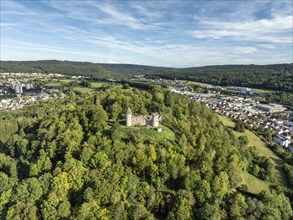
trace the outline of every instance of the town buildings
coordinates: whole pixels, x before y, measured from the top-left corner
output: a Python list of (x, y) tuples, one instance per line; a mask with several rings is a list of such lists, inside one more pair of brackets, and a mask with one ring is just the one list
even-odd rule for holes
[(281, 105), (275, 104), (261, 104), (263, 105), (258, 105), (255, 107), (266, 112), (272, 113), (283, 112), (287, 109), (285, 108)]
[(171, 91), (187, 96), (191, 99), (205, 104), (211, 109), (217, 113), (223, 115), (232, 119), (233, 120), (241, 120), (245, 122), (245, 124), (251, 128), (258, 129), (266, 129), (272, 132), (273, 136), (274, 136), (273, 141), (283, 147), (290, 152), (293, 153), (292, 139), (293, 135), (293, 112), (287, 111), (286, 112), (286, 108), (281, 105), (272, 103), (268, 104), (260, 104), (256, 97), (253, 97), (248, 99), (243, 97), (222, 95), (211, 93), (200, 93), (190, 92), (180, 87), (181, 88), (171, 87)]
[(288, 147), (290, 143), (290, 137), (288, 137), (281, 135), (276, 135), (273, 140), (278, 144), (283, 147), (288, 148)]

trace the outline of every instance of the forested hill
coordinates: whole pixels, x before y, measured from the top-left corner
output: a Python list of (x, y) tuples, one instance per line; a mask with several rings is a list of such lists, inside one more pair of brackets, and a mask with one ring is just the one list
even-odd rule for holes
[(223, 65), (188, 68), (173, 68), (149, 66), (126, 64), (99, 64), (87, 62), (58, 61), (56, 60), (45, 60), (43, 61), (0, 61), (0, 72), (31, 72), (54, 73), (58, 73), (68, 75), (82, 75), (97, 78), (114, 78), (119, 79), (132, 77), (133, 75), (142, 74), (147, 75), (147, 77), (160, 77), (168, 79), (173, 79), (188, 80), (211, 84), (226, 86), (245, 86), (255, 88), (293, 92), (293, 65), (291, 64), (254, 65)]
[(171, 70), (171, 68), (159, 67), (148, 66), (127, 64), (107, 64), (99, 63), (101, 64), (86, 62), (58, 61), (59, 60), (44, 60), (42, 61), (0, 61), (0, 73), (7, 72), (20, 72), (29, 73), (33, 72), (48, 73), (58, 73), (68, 75), (82, 75), (97, 78), (120, 78), (131, 77), (132, 75), (143, 74), (147, 74), (156, 71)]
[[(185, 97), (157, 88), (147, 91), (137, 89), (116, 87), (92, 95), (71, 93), (64, 99), (39, 102), (21, 110), (0, 113), (0, 219), (171, 219), (278, 219), (287, 220), (293, 216), (289, 198), (291, 192), (284, 186), (277, 185), (257, 195), (251, 193), (245, 185), (241, 186), (241, 173), (250, 172), (257, 177), (270, 179), (271, 171), (270, 159), (259, 157), (255, 149), (249, 146), (244, 137), (237, 138), (220, 122), (215, 114), (204, 105), (195, 102)], [(135, 114), (146, 114), (159, 111), (163, 117), (162, 125), (163, 130), (160, 134), (154, 128), (140, 127), (129, 128), (125, 126), (125, 111), (129, 105)]]
[(195, 81), (205, 83), (224, 86), (240, 86), (274, 90), (278, 90), (282, 91), (293, 92), (293, 64), (274, 64), (272, 65), (228, 65), (210, 66), (190, 68), (171, 70), (173, 71), (165, 71), (149, 76), (152, 77), (156, 76), (168, 79), (174, 79)]
[(56, 73), (74, 76), (75, 75), (81, 75), (90, 77), (101, 78), (110, 78), (116, 75), (113, 71), (108, 70), (97, 64), (88, 62), (75, 62), (69, 61), (47, 60), (42, 61), (0, 61), (0, 72), (9, 72), (30, 73), (34, 72), (41, 73)]
[(118, 73), (130, 75), (146, 74), (150, 74), (156, 71), (161, 71), (172, 70), (176, 68), (160, 67), (150, 66), (142, 65), (124, 64), (109, 64), (99, 63), (99, 65), (105, 68), (113, 71)]

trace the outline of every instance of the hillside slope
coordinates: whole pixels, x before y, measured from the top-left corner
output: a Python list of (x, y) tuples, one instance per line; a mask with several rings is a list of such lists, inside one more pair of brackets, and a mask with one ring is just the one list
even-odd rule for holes
[(135, 75), (143, 74), (149, 77), (160, 77), (168, 79), (175, 79), (188, 80), (205, 83), (226, 86), (245, 86), (254, 88), (274, 90), (289, 92), (293, 93), (293, 65), (291, 64), (254, 65), (226, 65), (210, 66), (187, 68), (174, 68), (160, 67), (126, 64), (107, 64), (99, 63), (63, 61), (51, 60), (46, 60), (42, 61), (0, 61), (0, 72), (27, 72), (58, 73), (69, 75), (82, 75), (97, 78), (117, 78), (115, 79), (129, 78)]
[[(271, 65), (228, 65), (210, 66), (179, 69), (171, 71), (166, 71), (158, 73), (154, 76), (156, 76), (168, 79), (174, 79), (187, 80), (217, 85), (226, 86), (240, 86), (264, 89), (284, 91), (289, 92), (293, 92), (293, 64), (273, 64)], [(154, 77), (152, 74), (148, 77)]]
[(121, 74), (132, 75), (146, 74), (150, 74), (154, 72), (165, 71), (169, 70), (173, 70), (176, 68), (160, 67), (150, 66), (142, 65), (124, 64), (109, 64), (99, 63), (99, 65), (105, 68), (110, 70)]
[(113, 71), (108, 70), (97, 64), (88, 62), (75, 62), (69, 61), (47, 60), (42, 61), (0, 61), (0, 73), (6, 72), (29, 73), (35, 72), (40, 73), (56, 73), (73, 76), (76, 75), (81, 75), (89, 77), (102, 78), (110, 78), (116, 75)]
[[(92, 95), (71, 93), (63, 100), (55, 100), (35, 104), (21, 110), (10, 112), (1, 112), (0, 155), (0, 216), (4, 219), (60, 219), (186, 219), (223, 219), (254, 218), (290, 219), (292, 212), (290, 201), (286, 195), (290, 192), (283, 186), (255, 195), (246, 191), (245, 186), (241, 186), (241, 173), (250, 169), (251, 165), (258, 164), (260, 168), (270, 165), (270, 161), (263, 161), (263, 166), (244, 141), (236, 137), (220, 122), (215, 114), (205, 106), (165, 90), (154, 87), (149, 91), (131, 88), (111, 88)], [(136, 115), (160, 112), (163, 118), (161, 123), (164, 131), (159, 133), (151, 127), (125, 128), (125, 110), (130, 106)], [(264, 168), (261, 177), (270, 176)]]
[(119, 78), (130, 77), (134, 75), (141, 74), (147, 74), (156, 71), (171, 70), (171, 68), (159, 67), (148, 66), (127, 64), (110, 64), (83, 62), (64, 61), (54, 60), (42, 60), (40, 61), (0, 61), (0, 73), (7, 72), (20, 72), (29, 73), (33, 72), (48, 73), (56, 73), (68, 75), (80, 75), (97, 78)]

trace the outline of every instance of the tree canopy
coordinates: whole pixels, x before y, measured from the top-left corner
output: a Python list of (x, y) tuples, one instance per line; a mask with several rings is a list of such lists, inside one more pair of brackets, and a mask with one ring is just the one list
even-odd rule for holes
[[(241, 172), (252, 170), (253, 164), (257, 163), (259, 167), (268, 166), (269, 161), (259, 159), (246, 142), (235, 137), (218, 119), (215, 114), (204, 105), (195, 102), (187, 98), (153, 86), (148, 91), (136, 88), (109, 88), (91, 95), (70, 93), (66, 98), (33, 104), (20, 110), (7, 112), (1, 111), (0, 154), (0, 216), (4, 219), (210, 219), (289, 219), (293, 216), (289, 197), (291, 192), (280, 187), (255, 195), (245, 191), (245, 187), (239, 188), (241, 184)], [(162, 125), (163, 131), (159, 134), (151, 127), (126, 127), (124, 113), (129, 105), (135, 114), (145, 114), (158, 111), (163, 117)], [(262, 176), (270, 175), (263, 171)]]

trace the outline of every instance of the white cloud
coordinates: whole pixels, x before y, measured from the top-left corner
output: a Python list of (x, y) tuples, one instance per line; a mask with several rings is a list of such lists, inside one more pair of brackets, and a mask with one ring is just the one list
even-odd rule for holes
[(165, 13), (160, 10), (158, 11), (154, 10), (154, 8), (151, 9), (147, 8), (145, 2), (143, 2), (143, 6), (140, 2), (131, 2), (131, 6), (136, 12), (145, 17), (152, 19), (158, 19), (162, 17)]
[[(282, 3), (271, 2), (276, 9), (270, 11), (270, 4), (265, 4), (261, 1), (232, 1), (202, 1), (197, 5), (187, 1), (180, 2), (176, 1), (161, 2), (155, 1), (128, 1), (124, 2), (114, 1), (94, 1), (88, 0), (78, 1), (45, 0), (41, 3), (49, 5), (47, 12), (41, 7), (34, 7), (30, 10), (27, 9), (28, 5), (23, 2), (13, 7), (14, 2), (6, 8), (4, 15), (5, 21), (1, 19), (1, 37), (1, 59), (20, 57), (27, 59), (35, 57), (46, 58), (65, 59), (113, 63), (136, 63), (161, 66), (193, 66), (214, 64), (243, 63), (264, 63), (287, 62), (292, 58), (292, 48), (287, 45), (292, 45), (292, 11), (285, 9), (282, 13)], [(33, 16), (24, 16), (27, 11), (38, 14), (38, 20)], [(13, 9), (22, 16), (14, 15)]]
[(275, 49), (276, 47), (274, 45), (270, 44), (261, 44), (258, 46), (268, 49)]
[(147, 29), (151, 27), (151, 25), (149, 24), (144, 24), (137, 18), (133, 16), (128, 12), (123, 12), (120, 8), (120, 10), (113, 6), (108, 4), (104, 4), (92, 2), (92, 5), (102, 11), (106, 13), (110, 17), (106, 18), (103, 18), (96, 20), (96, 23), (101, 24), (112, 24), (116, 25), (127, 26), (133, 29), (138, 29), (136, 30), (143, 29)]
[[(78, 50), (70, 49), (62, 47), (49, 46), (44, 44), (32, 43), (22, 41), (18, 41), (14, 40), (7, 43), (1, 48), (5, 48), (24, 49), (33, 51), (44, 52), (62, 54), (80, 55), (93, 56), (97, 56), (97, 54), (96, 53), (92, 53), (88, 51)], [(5, 56), (4, 54), (3, 57)]]
[[(273, 60), (276, 62), (284, 62), (285, 57), (278, 54), (273, 54), (262, 51), (261, 57), (258, 57), (258, 49), (253, 47), (228, 47), (216, 48), (212, 46), (208, 47), (204, 46), (198, 46), (187, 44), (167, 44), (159, 46), (155, 46), (123, 41), (123, 42), (115, 38), (109, 36), (105, 36), (100, 39), (87, 39), (87, 41), (93, 45), (93, 51), (95, 51), (96, 45), (102, 45), (112, 50), (106, 53), (97, 50), (95, 53), (87, 50), (69, 49), (70, 48), (51, 46), (31, 43), (19, 41), (15, 41), (5, 44), (1, 51), (1, 57), (5, 60), (13, 60), (17, 59), (21, 60), (34, 59), (56, 59), (69, 60), (86, 61), (108, 63), (115, 63), (138, 64), (161, 66), (180, 67), (185, 67), (206, 65), (227, 64), (250, 64), (255, 63), (257, 57), (259, 63), (265, 64), (269, 63)], [(18, 51), (17, 55), (10, 51)]]
[(131, 60), (119, 60), (105, 59), (107, 60), (103, 59), (99, 61), (99, 63), (114, 64), (134, 64), (139, 65), (139, 63), (130, 61)]
[[(116, 4), (109, 4), (104, 2), (88, 1), (42, 1), (46, 4), (54, 8), (65, 12), (70, 17), (75, 19), (88, 21), (94, 24), (100, 24), (113, 25), (126, 26), (132, 29), (137, 30), (148, 29), (154, 26), (143, 22), (138, 18), (134, 16), (128, 11), (123, 10), (114, 6)], [(104, 12), (104, 15), (98, 12), (98, 11)]]
[(27, 16), (32, 15), (38, 15), (34, 11), (29, 8), (28, 8), (23, 5), (12, 0), (8, 1), (3, 1), (1, 0), (0, 3), (1, 12), (1, 16), (6, 14), (21, 15), (25, 15)]
[(245, 40), (257, 42), (279, 43), (292, 44), (292, 36), (293, 16), (284, 16), (282, 17), (276, 17), (272, 19), (265, 19), (253, 21), (241, 22), (230, 22), (210, 20), (205, 20), (201, 21), (202, 29), (193, 31), (191, 33), (194, 38), (208, 38), (215, 39), (228, 38), (232, 38), (240, 41)]
[(15, 23), (8, 23), (0, 22), (0, 28), (2, 29), (6, 28), (4, 29), (10, 29), (19, 25)]
[(255, 47), (235, 47), (230, 49), (235, 53), (236, 52), (238, 54), (252, 54), (258, 51)]

